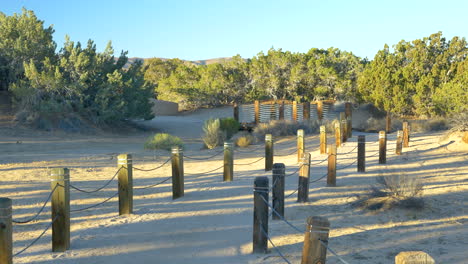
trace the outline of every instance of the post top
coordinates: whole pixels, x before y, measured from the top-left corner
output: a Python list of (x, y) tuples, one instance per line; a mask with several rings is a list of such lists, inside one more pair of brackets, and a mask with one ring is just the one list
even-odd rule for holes
[(273, 169), (280, 169), (285, 168), (285, 164), (283, 163), (274, 163), (273, 165)]
[(320, 229), (320, 228), (329, 229), (330, 225), (330, 223), (328, 219), (324, 217), (318, 216), (309, 216), (307, 219), (307, 224), (317, 228)]
[(182, 152), (182, 148), (178, 146), (174, 146), (171, 148), (171, 152), (174, 153), (181, 153)]
[(428, 254), (426, 252), (420, 251), (404, 251), (406, 252), (401, 252), (397, 255), (395, 257), (395, 263), (399, 264), (410, 263), (425, 263), (429, 264), (431, 263), (435, 263), (434, 259)]
[(272, 140), (272, 134), (266, 134), (265, 136), (265, 140)]
[(224, 142), (224, 146), (226, 147), (230, 147), (234, 145), (233, 144), (232, 142)]
[(12, 200), (8, 198), (4, 197), (0, 197), (0, 206), (1, 204), (0, 208), (10, 208), (12, 204)]
[(263, 176), (259, 176), (255, 178), (254, 183), (254, 188), (259, 187), (268, 187), (269, 183), (269, 181), (268, 177)]
[(325, 132), (326, 130), (325, 126), (321, 125), (323, 126), (320, 126), (320, 132)]
[(386, 138), (386, 132), (384, 131), (380, 131), (379, 134), (379, 139), (384, 138)]
[(297, 135), (300, 136), (304, 136), (304, 130), (302, 129), (298, 129), (297, 131)]

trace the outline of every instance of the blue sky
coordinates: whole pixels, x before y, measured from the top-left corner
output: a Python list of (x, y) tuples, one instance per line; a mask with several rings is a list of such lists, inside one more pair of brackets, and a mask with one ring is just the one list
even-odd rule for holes
[(441, 30), (448, 39), (454, 36), (468, 37), (468, 1), (464, 0), (435, 1), (431, 0), (400, 0), (390, 1), (368, 0), (320, 0), (287, 1), (263, 0), (137, 0), (130, 1), (116, 0), (0, 0), (0, 11), (7, 14), (20, 13), (22, 7), (33, 10), (40, 19), (45, 21), (45, 25), (53, 25), (55, 32), (54, 38), (60, 48), (63, 43), (64, 37), (67, 33), (72, 40), (86, 43), (88, 39), (93, 39), (99, 50), (103, 50), (110, 39), (117, 54), (122, 50), (129, 50), (129, 57), (157, 57), (193, 60), (232, 56), (238, 54), (245, 58), (249, 58), (272, 47), (295, 52), (305, 52), (312, 48), (325, 48), (334, 47), (352, 52), (361, 57), (372, 59), (378, 50), (383, 48), (384, 44), (393, 45), (403, 39), (408, 41), (428, 36)]

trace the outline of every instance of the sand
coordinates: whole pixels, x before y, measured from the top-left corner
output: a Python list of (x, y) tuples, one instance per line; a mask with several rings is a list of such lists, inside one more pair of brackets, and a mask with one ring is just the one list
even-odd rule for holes
[[(459, 137), (446, 137), (443, 132), (412, 135), (411, 145), (400, 157), (389, 151), (386, 165), (379, 165), (377, 156), (369, 157), (366, 164), (367, 172), (357, 174), (355, 165), (337, 171), (337, 187), (326, 187), (325, 180), (310, 184), (309, 203), (296, 203), (296, 194), (286, 199), (285, 218), (295, 227), (304, 231), (307, 217), (315, 215), (328, 218), (331, 224), (329, 246), (348, 263), (393, 263), (395, 255), (402, 251), (419, 250), (427, 252), (439, 263), (467, 263), (468, 233), (468, 158), (466, 144), (460, 143)], [(210, 263), (285, 263), (271, 245), (269, 254), (252, 254), (253, 195), (251, 190), (255, 176), (268, 176), (271, 180), (271, 172), (264, 172), (264, 160), (248, 165), (235, 165), (234, 182), (222, 182), (222, 169), (206, 172), (222, 166), (222, 154), (208, 160), (196, 160), (185, 158), (185, 197), (172, 201), (171, 180), (152, 188), (134, 190), (134, 215), (119, 216), (117, 198), (92, 209), (71, 213), (71, 249), (62, 253), (51, 253), (51, 229), (34, 245), (14, 259), (14, 263)], [(105, 184), (117, 170), (116, 154), (133, 153), (135, 168), (153, 169), (168, 159), (168, 151), (146, 151), (141, 147), (148, 134), (83, 136), (77, 135), (12, 135), (0, 136), (2, 150), (0, 154), (1, 166), (0, 196), (13, 199), (13, 219), (26, 219), (34, 215), (50, 193), (50, 182), (48, 172), (50, 167), (68, 167), (71, 171), (71, 184), (77, 187), (92, 190)], [(423, 196), (428, 206), (421, 211), (401, 209), (373, 212), (351, 206), (357, 195), (366, 193), (378, 175), (405, 173), (422, 177), (424, 184)], [(161, 116), (141, 123), (182, 137), (187, 144), (185, 155), (195, 158), (210, 157), (223, 149), (206, 150), (202, 148), (200, 137), (203, 121), (210, 117), (231, 116), (231, 108), (221, 108), (194, 112), (168, 117)], [(269, 234), (274, 244), (291, 263), (300, 263), (304, 236), (283, 221), (270, 219)], [(50, 222), (50, 203), (36, 221), (22, 225), (14, 224), (14, 253), (31, 243)], [(293, 152), (296, 144), (294, 136), (275, 139), (275, 162), (286, 163), (286, 174), (296, 171), (298, 167), (296, 154), (280, 156)], [(101, 202), (116, 192), (118, 182), (114, 181), (104, 189), (92, 195), (71, 190), (71, 209), (75, 210)], [(171, 168), (168, 164), (152, 172), (134, 171), (134, 188), (144, 187), (162, 181), (171, 175)], [(245, 149), (235, 149), (235, 163), (242, 164), (254, 162), (264, 155), (263, 145), (255, 145)], [(344, 154), (354, 149), (359, 133), (355, 132), (349, 142), (339, 149), (338, 168), (346, 166), (355, 160), (355, 150), (348, 154)], [(306, 136), (306, 149), (312, 153), (312, 164), (317, 163), (327, 157), (318, 153), (318, 135)], [(377, 134), (367, 134), (367, 156), (377, 152)], [(311, 180), (317, 179), (326, 173), (326, 163), (311, 166)], [(286, 196), (297, 188), (298, 175), (286, 177)], [(326, 263), (342, 263), (329, 250)], [(389, 134), (388, 149), (394, 149), (396, 134)]]

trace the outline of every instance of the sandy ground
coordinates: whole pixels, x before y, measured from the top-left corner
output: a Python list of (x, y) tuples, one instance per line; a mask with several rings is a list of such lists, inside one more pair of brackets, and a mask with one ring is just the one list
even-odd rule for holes
[[(337, 187), (326, 187), (325, 179), (310, 185), (309, 203), (296, 203), (296, 194), (286, 199), (285, 218), (300, 230), (304, 230), (307, 217), (314, 215), (327, 217), (331, 224), (329, 246), (348, 263), (393, 263), (394, 256), (402, 251), (419, 250), (427, 252), (439, 263), (467, 263), (468, 233), (468, 149), (458, 142), (458, 138), (444, 138), (442, 133), (412, 135), (411, 145), (400, 157), (389, 151), (386, 165), (379, 165), (377, 156), (367, 158), (367, 173), (357, 173), (355, 165), (337, 171)], [(250, 165), (236, 165), (233, 182), (222, 182), (222, 169), (206, 172), (222, 166), (222, 155), (207, 160), (196, 160), (185, 158), (185, 197), (172, 201), (171, 181), (151, 188), (134, 190), (134, 215), (118, 216), (117, 197), (93, 209), (71, 212), (71, 249), (62, 253), (51, 253), (51, 230), (47, 231), (37, 243), (14, 259), (14, 263), (213, 263), (285, 263), (271, 245), (269, 254), (252, 254), (253, 181), (256, 176), (271, 176), (271, 172), (264, 172), (264, 160)], [(152, 169), (168, 159), (169, 153), (165, 151), (145, 151), (142, 147), (147, 134), (123, 136), (107, 135), (92, 136), (7, 133), (0, 137), (1, 150), (0, 156), (1, 166), (0, 196), (13, 199), (14, 219), (27, 219), (35, 214), (50, 193), (49, 167), (67, 167), (71, 169), (71, 185), (91, 191), (105, 184), (117, 170), (115, 155), (122, 153), (133, 153), (135, 168)], [(379, 175), (401, 173), (422, 176), (424, 183), (424, 197), (428, 206), (420, 211), (397, 209), (381, 212), (367, 212), (351, 206), (357, 195), (366, 192)], [(200, 138), (203, 121), (209, 117), (232, 116), (230, 107), (213, 110), (203, 110), (183, 115), (156, 118), (143, 124), (182, 137), (187, 143), (186, 156), (197, 158), (209, 157), (223, 149), (203, 150)], [(291, 263), (300, 263), (304, 235), (293, 229), (281, 220), (270, 220), (269, 233), (273, 242)], [(49, 203), (37, 220), (27, 224), (14, 225), (14, 253), (31, 243), (51, 221)], [(275, 139), (275, 162), (286, 163), (287, 174), (295, 171), (298, 167), (296, 154), (284, 155), (293, 152), (296, 144), (294, 137)], [(116, 192), (117, 182), (94, 194), (84, 194), (71, 189), (71, 209), (75, 210), (101, 202)], [(138, 188), (161, 182), (172, 174), (169, 164), (152, 172), (134, 171), (134, 186)], [(235, 149), (235, 163), (242, 164), (254, 162), (264, 155), (263, 145), (255, 145), (245, 149)], [(354, 133), (350, 141), (338, 150), (338, 169), (355, 161), (355, 148), (358, 133)], [(318, 153), (318, 135), (306, 137), (307, 150), (312, 153), (312, 163), (318, 163), (326, 157)], [(365, 134), (368, 142), (367, 157), (377, 152), (377, 134)], [(326, 172), (326, 163), (311, 166), (311, 180), (317, 179)], [(286, 196), (297, 188), (298, 178), (296, 174), (286, 178)], [(328, 251), (327, 263), (341, 263), (337, 257)], [(394, 149), (396, 134), (389, 134), (389, 150)]]

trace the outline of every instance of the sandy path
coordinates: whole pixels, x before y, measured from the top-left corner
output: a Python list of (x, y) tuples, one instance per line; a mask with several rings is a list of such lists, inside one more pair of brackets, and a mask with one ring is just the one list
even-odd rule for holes
[[(412, 147), (404, 150), (404, 155), (398, 156), (389, 153), (387, 165), (378, 165), (376, 156), (367, 159), (367, 173), (355, 173), (355, 165), (338, 171), (337, 188), (326, 187), (324, 179), (310, 185), (310, 202), (298, 205), (295, 194), (286, 200), (286, 219), (303, 231), (307, 216), (316, 215), (327, 217), (332, 225), (329, 244), (337, 253), (350, 263), (393, 263), (394, 256), (400, 251), (421, 250), (428, 252), (439, 263), (466, 263), (468, 240), (467, 222), (468, 158), (466, 151), (456, 152), (453, 144), (439, 142), (440, 134), (424, 135), (413, 135)], [(251, 165), (235, 166), (235, 181), (223, 183), (221, 170), (199, 175), (186, 175), (185, 197), (175, 200), (171, 199), (171, 181), (152, 188), (135, 191), (135, 213), (129, 216), (117, 216), (117, 198), (93, 209), (72, 213), (71, 249), (63, 253), (50, 253), (50, 229), (35, 245), (14, 259), (15, 263), (229, 263), (284, 263), (273, 249), (266, 255), (251, 254), (252, 210), (252, 183), (256, 176), (271, 176), (271, 172), (264, 173), (262, 160)], [(43, 138), (41, 147), (34, 148), (34, 139), (22, 138), (23, 143), (16, 145), (15, 138), (3, 138), (2, 143), (7, 152), (0, 155), (4, 161), (0, 168), (2, 174), (1, 195), (14, 199), (14, 219), (27, 218), (33, 215), (49, 193), (48, 166), (66, 166), (72, 168), (71, 181), (76, 187), (92, 189), (104, 184), (116, 170), (115, 153), (129, 152), (134, 153), (136, 167), (148, 169), (163, 163), (168, 157), (168, 152), (148, 152), (140, 149), (144, 136), (118, 137), (118, 145), (105, 137), (68, 139)], [(429, 206), (421, 211), (397, 210), (378, 213), (364, 212), (350, 206), (356, 195), (365, 191), (375, 180), (375, 176), (401, 172), (421, 175), (425, 183), (424, 195)], [(200, 150), (199, 135), (203, 121), (210, 111), (172, 118), (165, 117), (150, 122), (155, 126), (194, 142), (185, 154), (195, 157), (207, 157), (221, 150)], [(300, 263), (303, 237), (282, 221), (270, 221), (269, 233), (273, 241), (292, 263)], [(50, 211), (48, 205), (39, 220), (30, 224), (14, 226), (14, 252), (18, 251), (37, 237), (50, 220)], [(88, 195), (71, 190), (71, 209), (79, 209), (99, 202), (115, 193), (116, 182), (94, 195)], [(297, 168), (296, 155), (279, 156), (292, 152), (295, 147), (294, 137), (278, 139), (275, 145), (275, 162), (285, 162), (289, 174)], [(135, 188), (156, 183), (170, 176), (170, 164), (152, 172), (134, 171)], [(185, 173), (204, 172), (222, 166), (221, 155), (207, 161), (185, 159)], [(235, 163), (251, 163), (263, 155), (262, 146), (254, 146), (236, 153)], [(318, 163), (326, 157), (317, 153), (318, 136), (307, 136), (307, 150), (312, 152), (313, 163)], [(338, 169), (355, 161), (355, 152), (338, 156)], [(311, 167), (311, 179), (317, 179), (326, 172), (325, 162)], [(297, 174), (286, 178), (286, 195), (297, 189)], [(346, 153), (356, 146), (356, 134), (338, 153)], [(378, 146), (374, 143), (367, 146), (369, 155), (374, 154)], [(341, 263), (329, 252), (327, 263)], [(376, 142), (377, 134), (366, 134), (368, 142)], [(395, 134), (390, 134), (389, 149), (393, 149)], [(227, 115), (229, 111), (225, 109), (210, 115)], [(85, 156), (91, 153), (101, 154), (90, 159)]]

